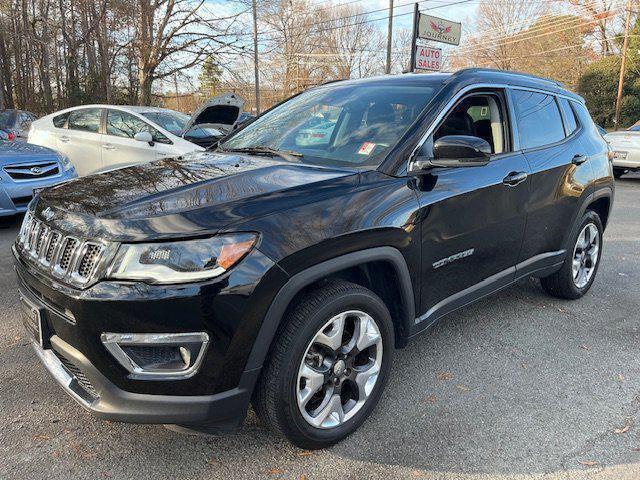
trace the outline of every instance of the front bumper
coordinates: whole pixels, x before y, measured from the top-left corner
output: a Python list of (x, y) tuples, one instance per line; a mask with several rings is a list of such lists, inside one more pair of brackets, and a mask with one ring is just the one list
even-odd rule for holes
[(131, 393), (118, 388), (96, 369), (84, 355), (54, 334), (50, 339), (51, 349), (43, 349), (35, 341), (31, 343), (41, 362), (66, 393), (87, 410), (98, 417), (122, 422), (178, 424), (187, 426), (191, 424), (198, 426), (204, 422), (227, 426), (231, 428), (239, 426), (246, 413), (252, 390), (260, 369), (245, 373), (238, 387), (222, 393), (211, 395), (185, 396), (158, 395)]
[[(43, 348), (36, 344), (36, 352), (44, 365), (66, 392), (86, 409), (99, 417), (123, 422), (176, 424), (188, 427), (205, 424), (218, 428), (231, 428), (240, 425), (243, 421), (260, 368), (245, 370), (247, 360), (266, 310), (274, 293), (283, 280), (284, 273), (256, 249), (235, 269), (218, 281), (178, 286), (153, 286), (132, 282), (99, 282), (86, 290), (77, 290), (55, 282), (24, 262), (14, 248), (16, 274), (21, 295), (31, 304), (43, 309), (48, 341)], [(101, 333), (107, 332), (162, 333), (206, 331), (210, 338), (210, 343), (198, 372), (189, 378), (177, 380), (139, 380), (125, 370), (107, 350), (100, 340)]]

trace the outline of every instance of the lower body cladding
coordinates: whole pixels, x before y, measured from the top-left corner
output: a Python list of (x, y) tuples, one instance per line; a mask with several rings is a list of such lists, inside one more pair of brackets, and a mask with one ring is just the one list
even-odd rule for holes
[[(98, 417), (110, 420), (137, 423), (175, 424), (194, 429), (233, 429), (242, 425), (260, 368), (244, 369), (264, 312), (255, 303), (265, 305), (269, 302), (246, 302), (248, 296), (272, 295), (268, 288), (259, 286), (261, 278), (284, 275), (270, 260), (255, 249), (243, 263), (218, 282), (169, 287), (130, 283), (101, 282), (82, 292), (52, 283), (24, 264), (17, 255), (15, 265), (24, 312), (23, 321), (33, 337), (32, 344), (41, 362), (65, 391), (83, 407)], [(276, 286), (279, 281), (266, 281)]]

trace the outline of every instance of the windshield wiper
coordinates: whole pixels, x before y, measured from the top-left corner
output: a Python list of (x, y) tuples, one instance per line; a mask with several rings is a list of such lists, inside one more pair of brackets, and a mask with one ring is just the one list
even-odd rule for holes
[(236, 148), (224, 148), (218, 145), (218, 150), (224, 152), (244, 153), (261, 155), (278, 156), (290, 162), (299, 162), (298, 158), (303, 157), (303, 154), (299, 152), (291, 150), (281, 150), (266, 146), (260, 146)]

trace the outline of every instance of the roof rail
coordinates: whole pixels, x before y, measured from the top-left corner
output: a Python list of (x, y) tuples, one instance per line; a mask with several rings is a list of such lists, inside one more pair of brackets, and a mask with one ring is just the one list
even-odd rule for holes
[(470, 68), (465, 68), (454, 72), (452, 76), (458, 76), (475, 73), (491, 73), (495, 74), (516, 75), (531, 78), (553, 84), (562, 88), (565, 88), (561, 82), (545, 77), (543, 77), (532, 74), (521, 72), (516, 71), (487, 68), (472, 67)]

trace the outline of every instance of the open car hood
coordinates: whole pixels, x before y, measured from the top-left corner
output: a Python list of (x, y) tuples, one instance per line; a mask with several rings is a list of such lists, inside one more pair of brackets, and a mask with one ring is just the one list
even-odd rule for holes
[(200, 106), (193, 115), (185, 127), (183, 132), (188, 132), (194, 125), (207, 125), (215, 127), (227, 132), (231, 131), (242, 111), (244, 104), (244, 99), (233, 93), (226, 93), (213, 97)]

